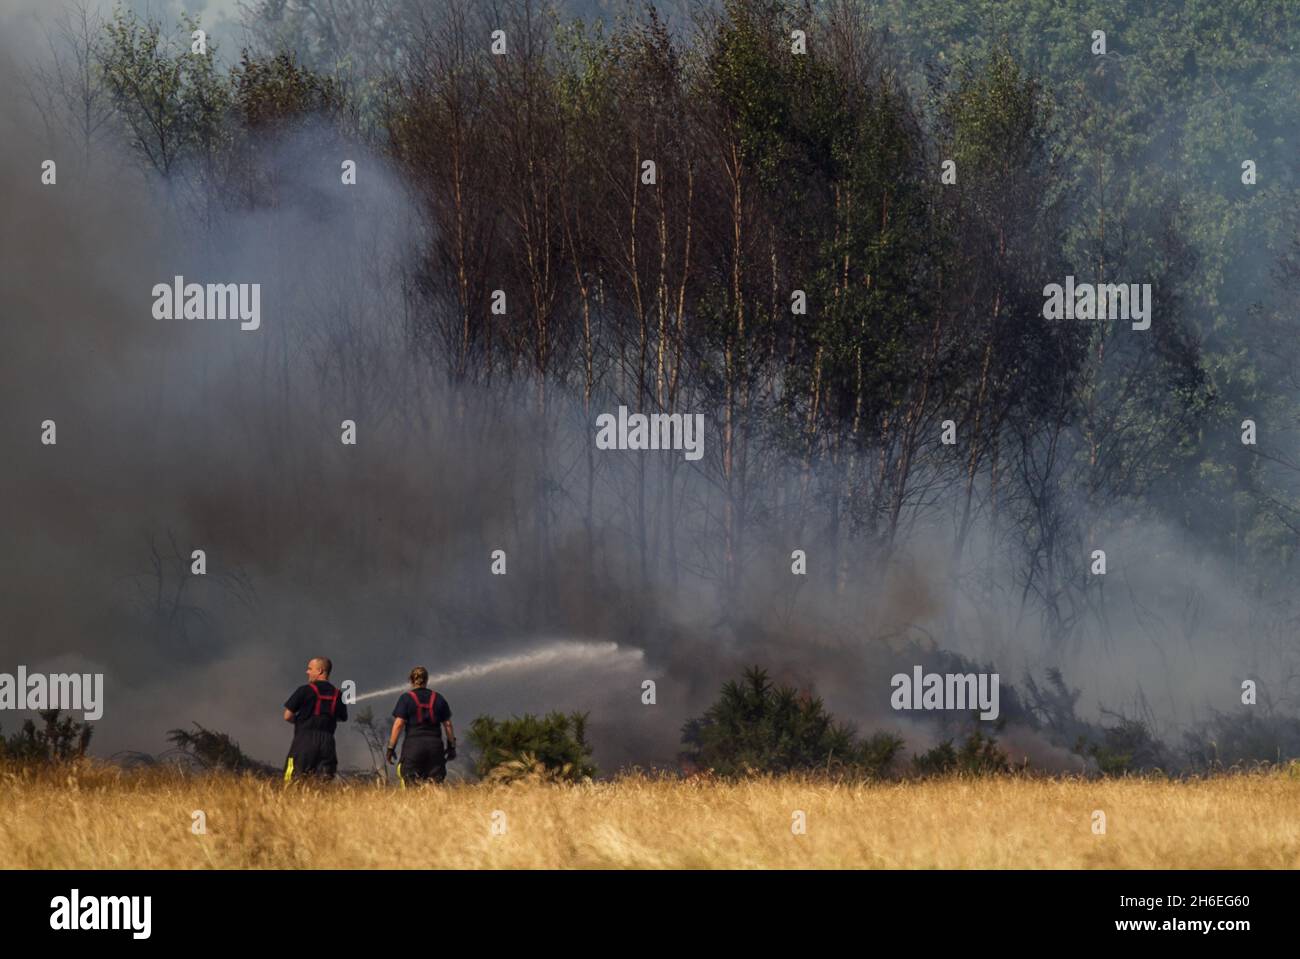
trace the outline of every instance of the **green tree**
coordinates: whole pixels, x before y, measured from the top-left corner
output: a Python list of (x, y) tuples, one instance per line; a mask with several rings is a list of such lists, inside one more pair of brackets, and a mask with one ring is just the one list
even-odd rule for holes
[(200, 28), (197, 21), (184, 17), (176, 35), (164, 35), (162, 21), (151, 18), (142, 21), (135, 13), (119, 7), (105, 28), (105, 42), (99, 47), (100, 65), (118, 111), (128, 124), (131, 145), (162, 178), (170, 179), (185, 159), (207, 161), (214, 156), (226, 131), (223, 124), (230, 93), (216, 65), (216, 45), (209, 45), (205, 55), (191, 52), (190, 31)]
[(689, 720), (683, 728), (684, 757), (694, 764), (725, 776), (823, 769), (879, 775), (886, 770), (902, 746), (900, 738), (883, 732), (861, 742), (852, 727), (835, 721), (819, 698), (799, 693), (794, 687), (772, 684), (765, 670), (756, 666), (745, 669), (742, 680), (725, 682), (718, 699), (701, 717)]

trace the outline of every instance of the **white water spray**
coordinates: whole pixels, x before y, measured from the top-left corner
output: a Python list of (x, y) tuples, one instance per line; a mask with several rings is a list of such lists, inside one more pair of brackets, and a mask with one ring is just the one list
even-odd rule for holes
[[(456, 681), (479, 678), (493, 673), (534, 669), (543, 666), (553, 666), (617, 668), (636, 666), (644, 662), (644, 653), (640, 648), (622, 647), (613, 642), (558, 641), (529, 652), (502, 656), (479, 663), (473, 663), (445, 673), (430, 676), (427, 685), (431, 687)], [(408, 682), (355, 697), (357, 701), (404, 692), (410, 688)]]

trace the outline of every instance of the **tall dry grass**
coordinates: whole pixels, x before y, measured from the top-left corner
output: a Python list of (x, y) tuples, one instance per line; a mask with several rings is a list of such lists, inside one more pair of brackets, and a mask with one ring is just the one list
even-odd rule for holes
[[(1300, 776), (1279, 771), (1223, 776), (1204, 780), (999, 778), (934, 780), (853, 785), (792, 778), (725, 782), (634, 777), (577, 786), (541, 783), (445, 785), (402, 791), (367, 784), (287, 789), (278, 782), (227, 776), (196, 777), (165, 770), (127, 771), (86, 763), (44, 770), (0, 769), (0, 868), (366, 868), (370, 867), (539, 868), (1300, 868)], [(190, 831), (196, 809), (206, 813), (206, 835)], [(796, 809), (806, 814), (806, 835), (791, 832)], [(1106, 814), (1106, 834), (1092, 832), (1094, 809)], [(504, 834), (493, 835), (494, 812), (504, 825)]]

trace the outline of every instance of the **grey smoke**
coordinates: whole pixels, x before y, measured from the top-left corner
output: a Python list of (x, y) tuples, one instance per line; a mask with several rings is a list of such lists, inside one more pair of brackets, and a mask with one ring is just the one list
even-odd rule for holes
[[(311, 656), (327, 654), (362, 691), (391, 683), (417, 662), (438, 673), (555, 641), (530, 605), (532, 424), (521, 400), (508, 391), (447, 393), (411, 342), (405, 285), (425, 226), (395, 173), (353, 146), (321, 154), (307, 135), (275, 145), (282, 192), (278, 208), (223, 218), (201, 241), (185, 210), (106, 145), (80, 163), (74, 143), (47, 141), (40, 119), (16, 96), (20, 67), (12, 54), (32, 25), (17, 13), (4, 20), (0, 72), (0, 175), (7, 213), (0, 225), (0, 438), (5, 454), (0, 476), (0, 671), (22, 661), (35, 671), (105, 672), (105, 710), (93, 751), (162, 750), (166, 730), (196, 721), (231, 734), (254, 756), (277, 761), (288, 742), (278, 711)], [(1242, 636), (1251, 611), (1213, 556), (1187, 557), (1163, 527), (1134, 524), (1110, 542), (1109, 627), (1066, 649), (1047, 649), (1003, 581), (1001, 601), (955, 589), (942, 521), (920, 524), (905, 556), (878, 577), (864, 555), (846, 554), (853, 588), (834, 591), (817, 541), (757, 540), (746, 558), (752, 577), (740, 616), (719, 621), (708, 574), (684, 559), (675, 579), (641, 580), (629, 540), (617, 526), (625, 506), (611, 466), (598, 496), (602, 548), (614, 556), (595, 594), (578, 569), (552, 601), (567, 638), (644, 649), (644, 663), (557, 660), (540, 669), (448, 678), (444, 690), (460, 724), (482, 713), (590, 709), (598, 763), (672, 761), (684, 719), (700, 712), (745, 662), (765, 663), (782, 680), (817, 691), (835, 714), (869, 727), (899, 728), (919, 747), (931, 734), (887, 709), (895, 655), (914, 640), (993, 664), (1013, 686), (1024, 671), (1057, 664), (1085, 693), (1083, 709), (1145, 702), (1169, 728), (1233, 703), (1240, 678), (1273, 675), (1293, 650), (1271, 625)], [(260, 282), (263, 328), (241, 333), (238, 324), (152, 320), (150, 289), (180, 274), (200, 282)], [(592, 426), (566, 411), (553, 435), (553, 448), (576, 460), (593, 438)], [(585, 550), (585, 530), (569, 516), (553, 531), (559, 563)], [(793, 547), (809, 549), (812, 574), (803, 581), (789, 576)], [(344, 764), (364, 761), (360, 738), (345, 730), (340, 737)], [(971, 543), (997, 578), (1004, 562), (989, 542)], [(208, 576), (187, 577), (190, 549), (207, 550)], [(702, 472), (686, 478), (706, 513), (712, 489)], [(40, 160), (59, 159), (58, 187), (40, 186)], [(340, 159), (358, 160), (358, 186), (340, 187)], [(488, 557), (498, 547), (509, 554), (509, 575), (492, 577)], [(57, 420), (58, 446), (40, 446), (39, 423)], [(341, 420), (358, 422), (358, 446), (339, 444)], [(658, 678), (658, 704), (642, 705), (641, 681)], [(1182, 556), (1176, 569), (1151, 558)], [(0, 713), (6, 733), (20, 717)]]

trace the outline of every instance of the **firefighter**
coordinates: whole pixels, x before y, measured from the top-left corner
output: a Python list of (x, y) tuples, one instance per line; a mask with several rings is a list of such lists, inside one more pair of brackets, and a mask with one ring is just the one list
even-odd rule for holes
[[(394, 720), (386, 756), (389, 763), (397, 762), (397, 773), (402, 789), (408, 784), (431, 780), (440, 784), (446, 777), (446, 762), (456, 758), (456, 744), (450, 709), (444, 697), (427, 687), (428, 671), (424, 666), (415, 666), (408, 675), (412, 689), (400, 697), (393, 710)], [(396, 759), (397, 739), (405, 728), (400, 761)], [(446, 734), (446, 749), (441, 735), (444, 729)]]
[(298, 687), (284, 704), (284, 721), (294, 723), (294, 736), (286, 762), (284, 777), (286, 783), (308, 776), (317, 776), (332, 780), (337, 769), (337, 756), (334, 736), (337, 723), (347, 719), (347, 709), (338, 689), (328, 681), (333, 666), (329, 658), (319, 657), (309, 660), (306, 669), (307, 684)]

